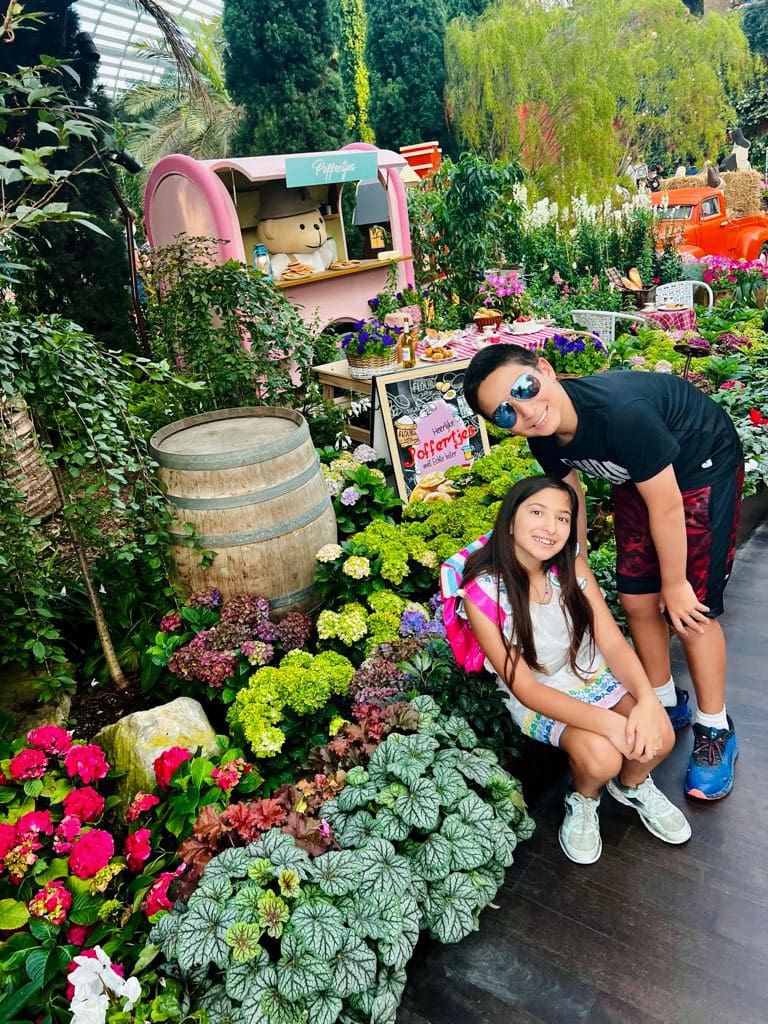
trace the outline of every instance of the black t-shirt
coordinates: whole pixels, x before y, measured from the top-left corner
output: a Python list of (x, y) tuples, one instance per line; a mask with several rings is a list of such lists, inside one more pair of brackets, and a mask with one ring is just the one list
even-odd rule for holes
[(735, 469), (743, 455), (737, 432), (726, 412), (691, 384), (671, 374), (630, 371), (609, 372), (563, 381), (562, 385), (574, 405), (578, 418), (576, 433), (569, 443), (560, 446), (555, 436), (530, 438), (529, 445), (532, 453), (546, 473), (562, 478), (574, 467), (589, 475), (604, 478), (613, 484), (645, 482), (672, 464), (681, 491), (706, 485), (715, 475)]

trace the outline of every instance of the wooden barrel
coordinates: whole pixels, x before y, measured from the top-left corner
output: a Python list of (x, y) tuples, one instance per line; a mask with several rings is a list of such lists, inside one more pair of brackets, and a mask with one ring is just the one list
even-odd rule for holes
[[(156, 461), (175, 517), (173, 555), (181, 582), (191, 590), (217, 586), (225, 599), (239, 593), (256, 593), (267, 597), (278, 616), (292, 609), (309, 609), (315, 604), (313, 586), (316, 552), (322, 546), (336, 541), (337, 525), (330, 497), (304, 417), (292, 410), (272, 407), (224, 409), (183, 419), (161, 429), (150, 439), (150, 453)], [(189, 548), (183, 524), (195, 526), (201, 546), (217, 554), (210, 566), (200, 568), (200, 548)]]

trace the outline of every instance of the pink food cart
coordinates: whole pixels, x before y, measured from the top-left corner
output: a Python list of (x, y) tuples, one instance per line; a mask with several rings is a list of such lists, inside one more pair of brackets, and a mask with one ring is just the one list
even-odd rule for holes
[[(402, 155), (363, 143), (353, 143), (335, 152), (231, 158), (202, 161), (178, 154), (161, 159), (150, 174), (145, 194), (145, 219), (148, 238), (153, 248), (170, 244), (180, 236), (217, 238), (220, 262), (234, 259), (250, 265), (256, 234), (261, 188), (266, 182), (283, 181), (288, 187), (304, 187), (322, 209), (329, 237), (335, 240), (338, 261), (355, 265), (315, 273), (303, 279), (276, 283), (310, 323), (343, 325), (370, 315), (367, 300), (385, 287), (390, 266), (395, 263), (398, 289), (413, 281), (413, 263), (405, 189), (399, 172), (407, 163)], [(386, 196), (392, 247), (378, 258), (349, 261), (342, 207), (343, 189), (356, 187), (359, 180), (379, 180)]]

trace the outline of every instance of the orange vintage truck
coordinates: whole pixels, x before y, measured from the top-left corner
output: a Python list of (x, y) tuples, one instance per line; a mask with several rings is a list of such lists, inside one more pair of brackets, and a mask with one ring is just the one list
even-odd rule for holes
[(768, 215), (758, 215), (738, 217), (728, 215), (724, 192), (720, 189), (705, 187), (678, 188), (652, 194), (651, 202), (657, 214), (656, 235), (659, 246), (673, 231), (676, 250), (698, 257), (709, 255), (727, 256), (733, 259), (758, 260), (768, 264)]

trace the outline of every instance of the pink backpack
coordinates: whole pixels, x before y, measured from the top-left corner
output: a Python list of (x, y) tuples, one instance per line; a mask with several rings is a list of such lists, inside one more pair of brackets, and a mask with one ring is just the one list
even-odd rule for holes
[(480, 672), (485, 665), (485, 654), (469, 624), (457, 611), (459, 601), (465, 596), (495, 624), (500, 624), (500, 607), (480, 587), (474, 579), (466, 588), (462, 588), (462, 575), (468, 557), (487, 543), (491, 533), (489, 532), (446, 560), (441, 566), (440, 579), (440, 589), (443, 605), (443, 616), (446, 634), (458, 665), (468, 672)]

